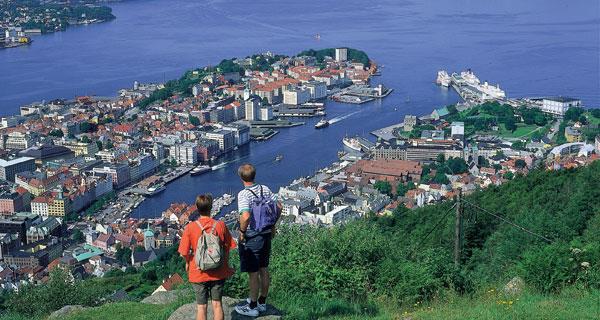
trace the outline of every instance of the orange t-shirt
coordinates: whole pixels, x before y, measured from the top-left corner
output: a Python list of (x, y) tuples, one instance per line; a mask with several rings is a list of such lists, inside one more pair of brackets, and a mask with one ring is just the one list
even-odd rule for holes
[(220, 237), (225, 249), (225, 254), (222, 266), (213, 270), (203, 271), (198, 269), (194, 260), (194, 255), (198, 240), (202, 233), (200, 226), (194, 221), (188, 223), (184, 230), (182, 238), (179, 245), (178, 252), (185, 258), (188, 263), (188, 277), (189, 281), (194, 283), (228, 279), (235, 272), (229, 266), (228, 262), (230, 249), (235, 248), (236, 244), (231, 235), (224, 222), (215, 220), (209, 217), (201, 216), (198, 221), (203, 225), (204, 232), (210, 232), (215, 222), (216, 224), (214, 233)]

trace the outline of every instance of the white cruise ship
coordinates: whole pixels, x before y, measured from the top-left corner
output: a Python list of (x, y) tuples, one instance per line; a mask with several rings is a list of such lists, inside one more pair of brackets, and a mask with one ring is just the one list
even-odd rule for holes
[(466, 84), (471, 85), (476, 87), (477, 86), (480, 84), (480, 81), (478, 77), (469, 69), (466, 70), (461, 72), (460, 76), (464, 81)]
[(362, 149), (360, 142), (355, 138), (351, 138), (345, 137), (342, 141), (345, 146), (353, 150), (357, 151), (361, 151)]
[(490, 85), (486, 80), (483, 85), (478, 86), (478, 89), (486, 95), (489, 97), (485, 97), (483, 98), (494, 99), (503, 99), (507, 96), (506, 95), (504, 90), (500, 89), (498, 84), (494, 86), (495, 85)]
[(448, 73), (444, 70), (440, 70), (439, 72), (438, 70), (436, 82), (437, 84), (448, 88), (451, 82), (451, 78)]

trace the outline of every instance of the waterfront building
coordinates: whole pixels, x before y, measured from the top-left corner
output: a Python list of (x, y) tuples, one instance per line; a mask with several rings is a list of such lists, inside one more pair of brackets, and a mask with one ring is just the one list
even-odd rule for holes
[(93, 168), (94, 173), (102, 174), (106, 174), (111, 177), (112, 182), (115, 189), (119, 189), (125, 187), (131, 183), (130, 171), (128, 163), (114, 163), (116, 164), (111, 164), (107, 166)]
[(205, 138), (217, 141), (219, 145), (221, 152), (227, 152), (231, 150), (235, 147), (235, 139), (233, 131), (225, 130), (214, 130), (214, 131), (206, 133)]
[(533, 99), (538, 102), (537, 107), (543, 112), (548, 113), (552, 115), (562, 117), (570, 107), (581, 107), (582, 105), (581, 100), (573, 98), (567, 97), (547, 97), (541, 99), (541, 105), (539, 99)]
[(283, 103), (289, 105), (298, 105), (303, 104), (309, 101), (311, 96), (309, 90), (302, 87), (295, 86), (286, 88), (283, 92)]
[(259, 110), (261, 103), (260, 98), (256, 96), (252, 96), (247, 100), (245, 102), (245, 118), (246, 120), (251, 121), (258, 120), (259, 114)]
[(220, 153), (219, 143), (215, 140), (206, 139), (202, 138), (198, 140), (197, 155), (198, 153), (198, 161), (202, 162), (206, 162), (213, 158), (218, 156)]
[(310, 81), (305, 84), (305, 86), (308, 90), (309, 91), (311, 100), (318, 100), (323, 99), (327, 97), (327, 86), (324, 82), (314, 81)]
[(194, 142), (185, 142), (184, 143), (180, 143), (172, 145), (169, 149), (169, 154), (170, 158), (176, 161), (180, 165), (194, 165), (198, 163), (198, 159), (197, 146)]
[[(244, 145), (250, 142), (250, 127), (242, 123), (233, 123), (225, 125), (221, 129), (232, 132), (234, 136), (234, 142), (235, 146), (239, 146)], [(271, 113), (272, 116), (272, 110)]]
[(159, 162), (153, 155), (149, 154), (142, 154), (133, 159), (129, 160), (130, 171), (131, 181), (136, 182), (153, 174), (156, 170), (158, 168)]
[(36, 168), (35, 163), (35, 159), (30, 157), (20, 157), (15, 159), (9, 160), (0, 159), (0, 179), (7, 180), (13, 182), (15, 181), (15, 175), (22, 172), (29, 171), (34, 171)]
[(348, 49), (346, 48), (336, 48), (335, 51), (335, 60), (339, 62), (342, 62), (347, 60), (347, 53)]
[(265, 105), (260, 108), (260, 113), (259, 120), (264, 121), (269, 121), (273, 119), (273, 108), (274, 107)]

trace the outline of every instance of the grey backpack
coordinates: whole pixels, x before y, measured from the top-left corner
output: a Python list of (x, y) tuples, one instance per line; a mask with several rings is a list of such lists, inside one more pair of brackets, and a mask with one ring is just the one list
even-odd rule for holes
[(195, 254), (194, 255), (195, 263), (199, 270), (206, 271), (219, 268), (223, 264), (224, 256), (224, 247), (219, 236), (214, 233), (217, 222), (215, 221), (209, 233), (204, 232), (204, 228), (197, 219), (196, 222), (201, 229), (202, 233), (198, 240)]

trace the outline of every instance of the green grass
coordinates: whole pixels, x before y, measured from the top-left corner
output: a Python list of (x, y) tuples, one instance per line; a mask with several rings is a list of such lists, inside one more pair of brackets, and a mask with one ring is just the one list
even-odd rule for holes
[(379, 310), (378, 314), (372, 317), (358, 316), (335, 316), (328, 319), (351, 320), (366, 319), (391, 319), (434, 320), (440, 319), (451, 320), (476, 319), (480, 320), (545, 319), (554, 319), (558, 320), (567, 319), (600, 319), (600, 291), (587, 292), (569, 289), (558, 295), (544, 295), (532, 293), (524, 293), (517, 296), (508, 296), (495, 290), (482, 293), (474, 297), (460, 296), (450, 294), (426, 304), (418, 304), (402, 307), (386, 302), (378, 304)]
[[(399, 305), (385, 297), (365, 299), (359, 302), (350, 302), (334, 298), (324, 298), (316, 296), (288, 296), (272, 297), (270, 302), (282, 311), (285, 319), (303, 320), (314, 319), (354, 320), (369, 319), (373, 320), (396, 319), (428, 320), (441, 319), (453, 320), (474, 319), (490, 320), (529, 319), (600, 319), (600, 291), (575, 290), (570, 288), (557, 295), (545, 295), (527, 292), (514, 296), (508, 296), (494, 289), (471, 296), (462, 296), (452, 293), (440, 293), (439, 297), (429, 303), (408, 305)], [(156, 320), (167, 319), (180, 306), (193, 300), (187, 297), (168, 305), (155, 305), (132, 302), (114, 303), (82, 311), (65, 318), (65, 320), (86, 320), (99, 319), (122, 320)], [(19, 320), (32, 319), (17, 316), (4, 316), (1, 320)]]
[(590, 124), (600, 125), (600, 118), (596, 118), (593, 116), (592, 115), (590, 111), (584, 113), (588, 120)]
[(186, 303), (190, 302), (186, 300), (182, 300), (166, 305), (159, 305), (147, 304), (136, 302), (124, 302), (107, 304), (99, 307), (87, 309), (67, 317), (63, 320), (92, 320), (99, 319), (122, 320), (166, 320), (177, 308)]

